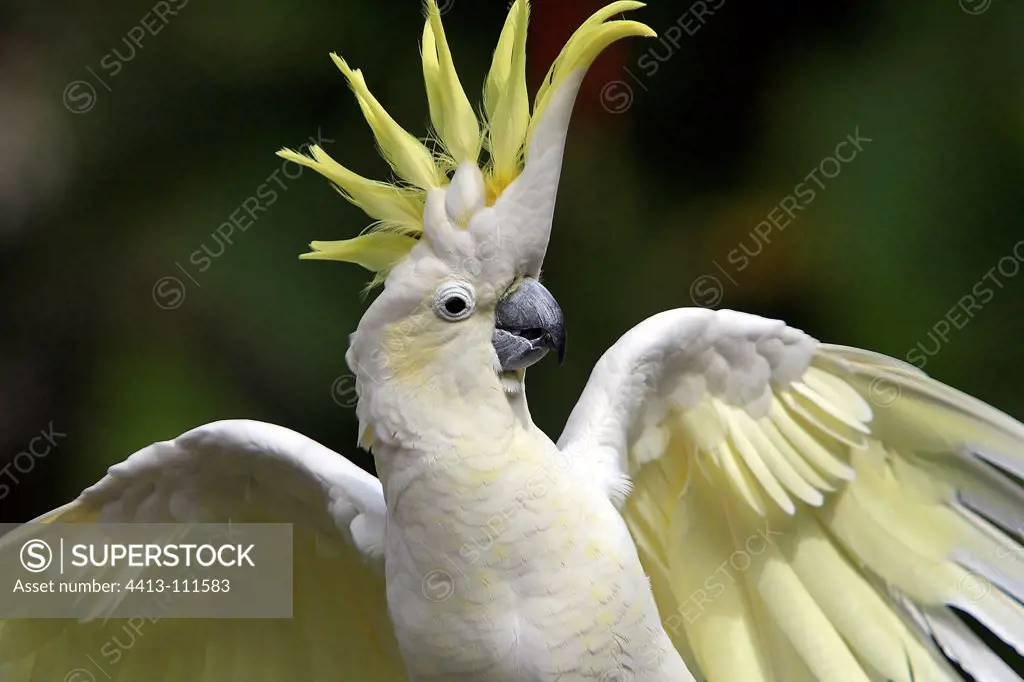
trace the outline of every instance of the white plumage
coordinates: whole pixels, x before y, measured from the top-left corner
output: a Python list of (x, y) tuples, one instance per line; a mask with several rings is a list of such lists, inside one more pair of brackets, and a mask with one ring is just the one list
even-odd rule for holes
[[(993, 480), (998, 473), (965, 448), (983, 448), (997, 461), (1020, 465), (1021, 424), (917, 373), (861, 351), (824, 346), (783, 324), (733, 312), (681, 309), (660, 314), (631, 330), (599, 362), (556, 448), (531, 423), (521, 423), (510, 406), (504, 432), (491, 434), (487, 418), (452, 427), (445, 447), (388, 445), (374, 454), (393, 468), (384, 485), (313, 441), (280, 427), (246, 421), (218, 422), (143, 449), (50, 518), (63, 521), (291, 521), (297, 526), (296, 619), (290, 623), (164, 621), (153, 630), (165, 646), (129, 652), (116, 679), (132, 679), (136, 664), (152, 679), (176, 679), (181, 670), (231, 671), (225, 679), (289, 668), (285, 679), (335, 679), (315, 672), (329, 668), (370, 679), (592, 679), (624, 669), (637, 680), (680, 680), (658, 638), (670, 638), (698, 680), (956, 680), (939, 650), (982, 680), (1018, 679), (948, 608), (969, 612), (999, 637), (1019, 648), (1022, 631), (1020, 545), (958, 498), (956, 489)], [(11, 620), (0, 628), (0, 651), (9, 654), (28, 631), (39, 653), (10, 661), (5, 679), (32, 679), (60, 659), (65, 664), (118, 626), (113, 622), (82, 625), (55, 622), (42, 630)], [(236, 662), (235, 647), (243, 647), (255, 668), (214, 661), (174, 648), (187, 639)], [(523, 398), (492, 391), (473, 400), (480, 416)], [(902, 394), (894, 404), (871, 404), (871, 385), (881, 376)], [(654, 589), (638, 571), (637, 550)], [(445, 410), (453, 405), (444, 394), (435, 396)], [(325, 538), (342, 551), (322, 552)], [(387, 556), (387, 600), (381, 558)], [(661, 612), (650, 620), (652, 595)]]
[[(281, 427), (247, 421), (216, 422), (138, 451), (78, 498), (40, 521), (278, 522), (294, 524), (294, 618), (286, 621), (160, 621), (108, 657), (103, 645), (128, 633), (124, 622), (94, 617), (82, 622), (11, 620), (0, 623), (0, 681), (269, 681), (388, 680), (487, 682), (948, 682), (958, 679), (953, 662), (983, 682), (1020, 679), (957, 614), (963, 611), (1019, 653), (1024, 651), (1024, 575), (1021, 536), (1024, 424), (897, 361), (865, 351), (823, 344), (783, 323), (730, 311), (679, 309), (658, 314), (630, 330), (599, 360), (557, 444), (534, 426), (526, 401), (524, 368), (565, 339), (560, 310), (537, 280), (548, 241), (569, 116), (586, 68), (603, 48), (622, 37), (653, 35), (643, 24), (613, 18), (642, 4), (621, 0), (599, 11), (576, 32), (552, 67), (531, 113), (525, 92), (526, 0), (515, 0), (485, 88), (488, 125), (479, 127), (458, 80), (435, 1), (430, 0), (424, 36), (424, 73), (443, 156), (434, 153), (387, 115), (360, 72), (336, 57), (402, 187), (361, 178), (314, 147), (310, 158), (286, 151), (281, 155), (319, 171), (382, 225), (346, 242), (314, 242), (312, 257), (356, 262), (375, 271), (384, 286), (354, 332), (346, 358), (357, 380), (360, 446), (373, 450), (379, 481), (319, 444)], [(0, 562), (15, 556), (29, 525), (0, 540)], [(475, 157), (483, 147), (493, 154), (482, 169)], [(534, 309), (509, 307), (529, 299)]]

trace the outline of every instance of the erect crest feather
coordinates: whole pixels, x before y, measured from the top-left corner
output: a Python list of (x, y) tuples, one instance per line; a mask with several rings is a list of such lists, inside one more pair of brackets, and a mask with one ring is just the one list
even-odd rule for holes
[(478, 162), (482, 141), (478, 120), (458, 77), (443, 26), (436, 0), (427, 0), (427, 20), (425, 24), (422, 51), (423, 67), (432, 123), (446, 151), (452, 158), (456, 167), (464, 161)]
[(519, 174), (522, 167), (522, 156), (530, 119), (530, 109), (526, 78), (526, 41), (529, 16), (529, 6), (527, 0), (516, 0), (509, 13), (500, 37), (486, 82), (484, 96), (484, 109), (489, 124), (487, 145), (491, 157), (490, 170), (486, 177), (488, 192), (492, 199)]
[(645, 6), (633, 0), (619, 0), (596, 12), (573, 35), (551, 67), (536, 98), (531, 116), (526, 80), (526, 39), (530, 12), (529, 0), (514, 0), (498, 42), (484, 88), (483, 122), (479, 121), (457, 74), (436, 0), (427, 0), (425, 24), (422, 39), (422, 65), (432, 125), (440, 148), (434, 151), (395, 122), (371, 93), (361, 73), (336, 54), (330, 55), (348, 82), (382, 152), (401, 184), (370, 180), (342, 166), (318, 146), (311, 147), (309, 157), (284, 148), (277, 155), (310, 168), (331, 180), (345, 198), (377, 222), (371, 230), (353, 239), (329, 242), (313, 242), (305, 258), (353, 262), (377, 273), (374, 282), (382, 281), (392, 266), (406, 257), (423, 233), (423, 212), (427, 190), (449, 186), (454, 170), (464, 162), (478, 163), (482, 148), (490, 155), (483, 167), (485, 199), (489, 206), (523, 171), (532, 136), (553, 95), (572, 74), (586, 69), (607, 46), (623, 37), (656, 35), (650, 28), (638, 22), (610, 19), (616, 14)]
[(550, 68), (537, 95), (526, 143), (528, 142), (538, 121), (541, 120), (552, 95), (571, 73), (579, 69), (587, 69), (602, 51), (614, 42), (627, 37), (656, 37), (655, 32), (647, 26), (639, 22), (623, 20), (607, 21), (614, 15), (644, 7), (645, 3), (632, 0), (620, 0), (609, 5), (595, 13), (576, 30)]

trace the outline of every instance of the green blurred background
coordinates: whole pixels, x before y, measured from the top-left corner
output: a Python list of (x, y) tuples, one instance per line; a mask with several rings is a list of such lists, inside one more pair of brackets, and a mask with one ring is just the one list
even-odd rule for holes
[[(103, 1), (0, 5), (0, 469), (0, 521), (23, 521), (70, 498), (133, 450), (211, 420), (247, 416), (293, 427), (370, 466), (355, 446), (355, 421), (343, 352), (366, 304), (359, 294), (369, 275), (352, 265), (298, 262), (307, 241), (355, 236), (368, 221), (316, 175), (275, 158), (274, 150), (319, 139), (331, 154), (358, 172), (383, 178), (387, 171), (328, 52), (336, 50), (365, 71), (370, 87), (396, 118), (417, 135), (425, 132), (427, 116), (417, 48), (423, 19), (416, 0), (248, 2), (232, 0)], [(578, 100), (544, 279), (568, 315), (569, 353), (564, 368), (549, 360), (531, 371), (529, 393), (534, 418), (555, 438), (597, 358), (621, 333), (655, 311), (698, 303), (781, 317), (819, 338), (924, 360), (926, 371), (1021, 418), (1024, 215), (1024, 4), (1010, 0), (849, 1), (768, 3), (710, 0), (693, 4), (656, 0), (638, 15), (664, 38), (619, 45), (596, 63)], [(442, 4), (460, 75), (470, 94), (478, 94), (505, 12), (503, 1), (448, 0)], [(602, 3), (536, 0), (529, 53), (533, 89), (575, 26)], [(779, 205), (802, 184), (816, 191), (783, 230)], [(837, 144), (859, 132), (861, 149), (850, 161), (834, 162)], [(45, 457), (21, 454), (45, 430), (53, 443)], [(228, 243), (214, 232), (234, 215), (237, 226)]]

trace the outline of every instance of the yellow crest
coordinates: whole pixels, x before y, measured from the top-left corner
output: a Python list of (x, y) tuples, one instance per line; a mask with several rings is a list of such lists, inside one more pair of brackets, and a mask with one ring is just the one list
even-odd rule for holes
[(309, 157), (284, 148), (278, 156), (313, 169), (330, 180), (344, 197), (376, 221), (364, 234), (349, 240), (311, 243), (312, 251), (301, 258), (354, 262), (378, 274), (374, 282), (382, 281), (392, 266), (408, 254), (423, 232), (422, 216), (427, 190), (447, 186), (455, 169), (466, 160), (478, 165), (482, 151), (486, 151), (486, 163), (482, 166), (489, 205), (520, 175), (533, 130), (544, 113), (552, 95), (571, 73), (588, 67), (609, 44), (629, 36), (655, 36), (654, 32), (643, 23), (610, 19), (616, 14), (640, 8), (645, 4), (631, 0), (616, 1), (591, 16), (570, 38), (544, 79), (531, 112), (526, 83), (526, 38), (530, 12), (528, 0), (514, 0), (503, 28), (483, 90), (483, 121), (479, 119), (461, 84), (444, 31), (436, 0), (428, 0), (422, 43), (422, 63), (435, 145), (434, 150), (396, 123), (369, 90), (361, 72), (336, 54), (330, 55), (347, 80), (385, 158), (400, 181), (392, 183), (371, 180), (356, 174), (335, 161), (320, 146), (312, 146)]

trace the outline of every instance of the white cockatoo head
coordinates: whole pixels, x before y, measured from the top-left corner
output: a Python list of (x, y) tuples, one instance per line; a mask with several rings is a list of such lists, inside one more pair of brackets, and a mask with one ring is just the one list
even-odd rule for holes
[(510, 9), (485, 83), (481, 121), (459, 81), (435, 0), (428, 0), (422, 44), (423, 70), (433, 129), (430, 146), (400, 127), (371, 94), (361, 72), (336, 55), (332, 56), (354, 93), (382, 153), (399, 180), (395, 183), (372, 181), (345, 168), (315, 145), (307, 156), (283, 149), (280, 156), (318, 171), (334, 183), (344, 197), (378, 221), (361, 235), (344, 241), (314, 242), (305, 258), (354, 262), (376, 273), (374, 284), (383, 284), (383, 291), (373, 300), (354, 335), (347, 358), (363, 389), (397, 382), (424, 389), (439, 377), (455, 384), (515, 393), (522, 387), (523, 371), (551, 349), (564, 354), (565, 326), (559, 306), (538, 279), (550, 235), (561, 162), (572, 107), (587, 68), (605, 47), (626, 36), (654, 36), (648, 26), (612, 17), (643, 6), (642, 2), (616, 1), (593, 15), (575, 32), (548, 73), (531, 109), (526, 84), (526, 36), (530, 10), (528, 0), (516, 0)]

